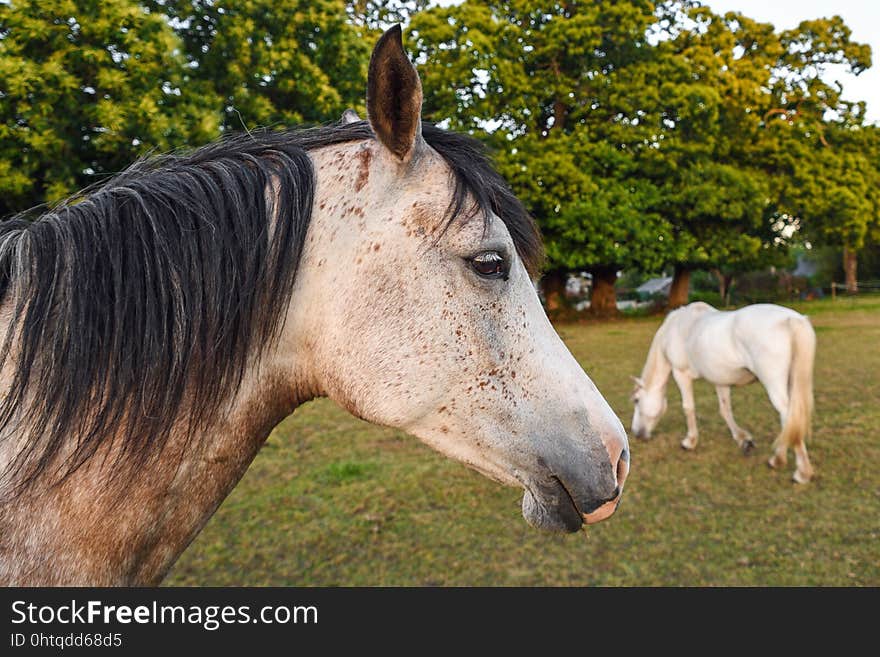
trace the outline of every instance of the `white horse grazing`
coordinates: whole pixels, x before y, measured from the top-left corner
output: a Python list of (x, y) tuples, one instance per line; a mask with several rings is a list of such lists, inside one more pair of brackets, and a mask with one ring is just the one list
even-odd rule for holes
[(654, 336), (641, 377), (637, 378), (633, 399), (635, 406), (631, 432), (638, 437), (647, 438), (666, 409), (665, 389), (670, 373), (679, 387), (687, 423), (687, 434), (681, 444), (686, 449), (695, 449), (698, 439), (692, 381), (701, 377), (715, 385), (721, 413), (738, 445), (747, 453), (754, 445), (751, 436), (734, 422), (730, 398), (730, 387), (744, 385), (757, 380), (763, 384), (773, 405), (780, 415), (782, 427), (769, 465), (774, 468), (786, 464), (788, 447), (794, 447), (797, 467), (793, 477), (796, 482), (807, 483), (813, 475), (805, 444), (811, 428), (813, 367), (816, 339), (811, 324), (806, 317), (787, 308), (770, 304), (751, 305), (735, 311), (721, 312), (704, 302), (695, 302), (670, 313)]

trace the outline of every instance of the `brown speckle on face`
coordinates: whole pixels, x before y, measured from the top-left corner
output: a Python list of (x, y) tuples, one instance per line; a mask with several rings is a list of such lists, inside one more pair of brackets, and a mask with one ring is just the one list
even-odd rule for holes
[(424, 235), (427, 229), (433, 231), (437, 223), (435, 216), (430, 207), (422, 203), (416, 203), (412, 204), (412, 209), (404, 219), (404, 226), (409, 229), (413, 229), (418, 235)]
[(366, 184), (369, 178), (369, 167), (372, 156), (371, 150), (363, 147), (356, 156), (359, 161), (359, 167), (357, 177), (355, 183), (355, 191), (360, 192)]

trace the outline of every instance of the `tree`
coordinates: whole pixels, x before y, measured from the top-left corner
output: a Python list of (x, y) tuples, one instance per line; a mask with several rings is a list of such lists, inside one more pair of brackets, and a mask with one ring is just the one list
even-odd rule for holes
[(878, 146), (878, 129), (873, 126), (848, 125), (846, 120), (825, 123), (820, 140), (805, 141), (805, 145), (811, 145), (797, 165), (789, 194), (797, 215), (803, 218), (807, 236), (818, 244), (841, 248), (843, 252), (843, 265), (847, 292), (854, 293), (858, 292), (857, 274), (858, 252), (870, 241), (875, 241), (880, 233), (880, 150)]
[(674, 248), (667, 225), (659, 214), (648, 209), (657, 193), (652, 182), (638, 179), (633, 152), (650, 146), (650, 137), (638, 120), (638, 98), (645, 92), (626, 71), (652, 56), (646, 33), (655, 20), (653, 3), (636, 0), (614, 3), (538, 3), (522, 0), (475, 2), (467, 0), (458, 6), (431, 8), (412, 17), (410, 42), (420, 64), (425, 88), (425, 112), (428, 117), (480, 136), (495, 150), (498, 166), (540, 224), (547, 245), (548, 271), (544, 279), (546, 295), (552, 306), (553, 292), (572, 268), (592, 271), (596, 286), (591, 309), (597, 313), (617, 312), (612, 281), (621, 267), (642, 266), (670, 257), (669, 250)]
[(868, 62), (865, 47), (852, 42), (840, 18), (803, 22), (798, 29), (776, 34), (772, 25), (759, 23), (733, 12), (721, 17), (692, 1), (597, 3), (539, 3), (511, 0), (428, 9), (412, 18), (411, 41), (424, 70), (426, 113), (435, 119), (482, 136), (495, 149), (499, 166), (539, 222), (546, 239), (549, 267), (543, 283), (549, 300), (572, 268), (591, 270), (596, 281), (593, 312), (614, 312), (613, 279), (620, 267), (654, 268), (659, 257), (675, 267), (670, 306), (686, 303), (689, 272), (698, 267), (717, 271), (723, 295), (737, 271), (779, 262), (798, 219), (784, 203), (785, 184), (777, 174), (790, 167), (793, 157), (774, 154), (771, 149), (798, 150), (767, 127), (796, 110), (805, 113), (844, 106), (837, 93), (815, 73), (828, 63), (844, 63), (857, 72)]
[(643, 120), (656, 130), (656, 149), (643, 152), (642, 169), (661, 189), (658, 211), (673, 225), (674, 240), (682, 246), (671, 263), (675, 267), (668, 306), (676, 307), (687, 303), (690, 274), (695, 268), (715, 270), (722, 296), (727, 295), (734, 273), (773, 257), (777, 246), (770, 233), (778, 209), (753, 152), (759, 130), (758, 113), (771, 62), (778, 56), (772, 26), (759, 24), (732, 13), (723, 19), (694, 3), (668, 3), (662, 7), (660, 24), (665, 26), (665, 38), (658, 43), (652, 68), (645, 70), (646, 84), (658, 87), (658, 97), (645, 104)]
[(646, 69), (646, 86), (659, 89), (656, 99), (645, 95), (643, 122), (652, 125), (658, 134), (656, 150), (643, 152), (643, 169), (663, 191), (659, 212), (673, 224), (676, 239), (695, 246), (681, 251), (686, 257), (672, 261), (675, 271), (669, 306), (686, 304), (689, 272), (698, 267), (718, 271), (722, 289), (728, 287), (734, 272), (778, 262), (796, 218), (784, 201), (799, 146), (790, 131), (773, 132), (774, 123), (845, 107), (837, 90), (823, 82), (820, 74), (825, 63), (846, 64), (856, 73), (871, 61), (869, 49), (850, 40), (849, 31), (839, 17), (803, 22), (797, 29), (776, 33), (772, 25), (759, 23), (734, 12), (719, 16), (693, 2), (664, 2), (659, 13), (663, 32), (651, 67)]
[(672, 308), (687, 304), (690, 272), (696, 268), (712, 269), (719, 278), (719, 292), (726, 298), (735, 273), (763, 266), (778, 256), (779, 244), (773, 241), (770, 219), (772, 213), (767, 187), (754, 171), (729, 164), (713, 162), (706, 158), (697, 158), (670, 175), (665, 183), (660, 206), (665, 216), (670, 217), (676, 242), (691, 246), (681, 250), (674, 262), (674, 273), (668, 304)]
[[(527, 137), (517, 140), (516, 152), (504, 158), (501, 171), (522, 197), (529, 200), (532, 211), (543, 217), (542, 229), (547, 238), (547, 256), (553, 267), (545, 278), (545, 297), (560, 288), (568, 271), (587, 270), (592, 276), (593, 284), (590, 309), (592, 314), (605, 316), (617, 313), (615, 286), (618, 272), (626, 267), (638, 267), (644, 270), (659, 269), (669, 256), (672, 240), (671, 226), (649, 208), (656, 204), (657, 189), (648, 181), (638, 177), (633, 158), (628, 152), (606, 142), (580, 138), (580, 130), (575, 129), (569, 136), (551, 135), (545, 139)], [(554, 306), (552, 299), (548, 299), (548, 306)], [(556, 199), (567, 199), (562, 204)]]
[(787, 178), (792, 183), (787, 196), (798, 217), (804, 221), (804, 233), (819, 243), (842, 246), (847, 287), (850, 292), (857, 292), (856, 277), (857, 253), (863, 246), (871, 224), (877, 220), (877, 150), (871, 155), (872, 139), (876, 131), (863, 127), (865, 107), (863, 102), (848, 102), (841, 99), (842, 87), (839, 83), (831, 84), (823, 80), (826, 64), (844, 65), (856, 75), (871, 66), (871, 47), (851, 41), (851, 31), (838, 15), (831, 18), (803, 22), (795, 29), (782, 32), (780, 38), (784, 51), (779, 67), (786, 73), (785, 86), (777, 85), (778, 106), (766, 113), (766, 125), (790, 137), (786, 145), (797, 155), (789, 164)]
[[(366, 72), (372, 41), (368, 26), (354, 24), (349, 20), (345, 0), (152, 0), (148, 5), (171, 18), (180, 37), (194, 78), (212, 86), (223, 100), (223, 130), (239, 130), (259, 126), (290, 126), (302, 123), (318, 123), (337, 119), (349, 106), (363, 113)], [(370, 2), (370, 6), (386, 6), (389, 2)]]
[(10, 4), (0, 4), (0, 216), (46, 202), (52, 203), (105, 176), (120, 170), (141, 154), (205, 142), (215, 136), (219, 125), (218, 104), (210, 89), (191, 80), (180, 52), (181, 44), (164, 17), (145, 10), (139, 3), (126, 0), (91, 2), (18, 0)]

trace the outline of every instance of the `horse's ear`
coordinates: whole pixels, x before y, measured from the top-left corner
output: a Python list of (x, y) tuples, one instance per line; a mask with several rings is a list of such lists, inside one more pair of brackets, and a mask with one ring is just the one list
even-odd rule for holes
[(379, 141), (401, 162), (409, 161), (421, 138), (421, 123), (422, 87), (417, 71), (409, 59), (403, 47), (401, 27), (396, 25), (386, 31), (375, 46), (369, 65), (367, 92), (367, 109), (369, 122)]
[(343, 113), (340, 119), (340, 124), (349, 124), (357, 122), (361, 120), (357, 113), (354, 109), (348, 108)]
[(645, 388), (644, 383), (642, 379), (638, 377), (632, 375), (632, 379), (638, 388)]

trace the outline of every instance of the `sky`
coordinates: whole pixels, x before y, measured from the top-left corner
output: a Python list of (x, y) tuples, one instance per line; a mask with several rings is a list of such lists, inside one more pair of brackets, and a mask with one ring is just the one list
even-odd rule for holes
[[(826, 81), (838, 80), (844, 87), (843, 98), (847, 100), (865, 100), (867, 104), (866, 120), (880, 124), (880, 0), (703, 0), (715, 13), (738, 12), (762, 22), (772, 23), (778, 31), (795, 27), (803, 20), (828, 17), (836, 14), (841, 16), (852, 31), (852, 38), (857, 42), (870, 44), (872, 51), (873, 66), (856, 77), (837, 67), (829, 67), (826, 76)], [(434, 0), (440, 5), (457, 4), (462, 0)]]

